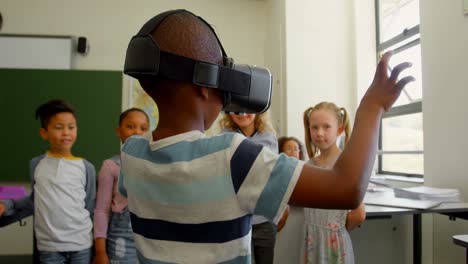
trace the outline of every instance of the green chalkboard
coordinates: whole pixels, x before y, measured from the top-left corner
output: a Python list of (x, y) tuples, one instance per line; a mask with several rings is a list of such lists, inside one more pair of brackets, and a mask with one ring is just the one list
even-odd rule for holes
[(20, 182), (29, 181), (29, 160), (33, 157), (45, 153), (48, 149), (48, 143), (42, 140), (39, 134), (40, 121), (35, 119), (35, 110), (41, 104), (51, 99), (62, 99), (68, 101), (76, 110), (78, 129), (77, 140), (73, 148), (73, 155), (85, 158), (94, 164), (98, 171), (103, 160), (118, 153), (120, 144), (115, 132), (118, 122), (118, 117), (121, 111), (122, 93), (122, 73), (118, 71), (86, 71), (64, 70), (38, 70), (0, 69), (0, 140), (2, 141), (0, 155), (0, 182), (11, 181)]

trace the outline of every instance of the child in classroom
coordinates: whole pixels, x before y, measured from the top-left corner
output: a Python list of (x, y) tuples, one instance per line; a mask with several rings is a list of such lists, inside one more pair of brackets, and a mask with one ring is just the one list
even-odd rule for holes
[[(333, 209), (354, 209), (361, 203), (368, 183), (376, 152), (379, 124), (382, 114), (392, 106), (406, 84), (415, 79), (409, 76), (398, 80), (400, 72), (411, 65), (405, 62), (393, 68), (392, 74), (388, 77), (387, 68), (391, 53), (386, 53), (378, 64), (374, 79), (357, 109), (355, 126), (349, 142), (332, 168), (328, 169), (317, 168), (283, 154), (276, 154), (266, 147), (254, 143), (239, 133), (226, 133), (209, 137), (203, 132), (211, 127), (228, 100), (226, 92), (204, 84), (193, 77), (209, 78), (214, 77), (218, 68), (229, 75), (229, 69), (223, 68), (232, 65), (213, 29), (205, 20), (185, 10), (173, 10), (158, 15), (149, 20), (129, 44), (124, 72), (137, 78), (145, 91), (158, 105), (160, 115), (158, 125), (152, 133), (152, 141), (136, 135), (127, 139), (121, 151), (121, 172), (118, 183), (120, 192), (127, 197), (139, 263), (251, 263), (251, 215), (261, 215), (276, 224), (288, 204), (297, 206)], [(194, 63), (206, 71), (195, 73), (194, 67), (182, 67), (181, 60), (189, 64)], [(241, 79), (241, 75), (231, 76), (233, 82)], [(148, 58), (151, 63), (141, 62), (140, 57)], [(245, 87), (249, 80), (240, 83)]]
[[(287, 137), (283, 136), (278, 139), (279, 152), (285, 154), (290, 157), (293, 157), (302, 161), (306, 160), (304, 156), (305, 150), (304, 146), (300, 140), (294, 137)], [(285, 210), (282, 217), (278, 223), (278, 232), (284, 227), (288, 218), (290, 213), (290, 209), (289, 205), (288, 205)]]
[[(347, 264), (354, 263), (354, 255), (351, 240), (348, 232), (360, 225), (365, 219), (365, 209), (362, 201), (357, 208), (352, 210), (328, 210), (322, 209), (304, 208), (305, 230), (305, 246), (304, 250), (305, 263), (324, 264)], [(333, 102), (321, 102), (316, 105), (305, 110), (303, 115), (306, 147), (310, 159), (308, 163), (315, 166), (323, 168), (332, 168), (341, 153), (337, 144), (337, 140), (343, 132), (345, 136), (344, 145), (348, 142), (351, 130), (348, 114), (345, 108), (336, 106)]]
[[(130, 217), (127, 206), (127, 199), (120, 194), (117, 190), (117, 182), (120, 171), (120, 154), (104, 161), (99, 172), (97, 198), (94, 214), (95, 257), (93, 264), (115, 263), (128, 264), (133, 264), (137, 262), (136, 251), (130, 221)], [(120, 114), (118, 126), (116, 132), (122, 143), (128, 138), (133, 135), (142, 135), (149, 131), (149, 117), (144, 111), (138, 108), (130, 108)]]
[(46, 153), (32, 159), (30, 163), (30, 172), (32, 191), (28, 196), (15, 200), (5, 200), (0, 203), (0, 217), (4, 214), (14, 216), (18, 211), (28, 212), (27, 216), (34, 215), (34, 232), (40, 263), (90, 263), (92, 256), (92, 248), (93, 244), (92, 231), (93, 226), (92, 217), (95, 204), (96, 185), (95, 170), (93, 165), (85, 159), (77, 157), (72, 154), (72, 148), (77, 137), (77, 123), (74, 109), (66, 102), (62, 100), (51, 100), (37, 107), (36, 118), (40, 118), (41, 126), (39, 133), (42, 139), (48, 141), (50, 149)]
[(280, 137), (278, 140), (278, 144), (280, 153), (284, 153), (290, 157), (294, 157), (300, 160), (305, 160), (305, 150), (304, 145), (300, 140), (295, 137), (287, 137), (283, 136), (285, 137)]
[[(274, 130), (270, 120), (269, 111), (259, 114), (245, 114), (241, 115), (233, 114), (225, 114), (220, 121), (220, 127), (225, 131), (240, 133), (253, 142), (268, 148), (274, 153), (278, 153), (278, 145)], [(272, 264), (274, 257), (274, 251), (276, 239), (276, 233), (280, 231), (284, 226), (288, 212), (286, 209), (285, 212), (278, 223), (278, 227), (263, 216), (253, 215), (252, 220), (252, 263), (261, 264)]]

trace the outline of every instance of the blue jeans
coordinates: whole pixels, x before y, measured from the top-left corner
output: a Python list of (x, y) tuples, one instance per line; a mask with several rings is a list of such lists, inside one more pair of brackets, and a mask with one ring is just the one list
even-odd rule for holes
[(84, 250), (78, 251), (56, 252), (43, 251), (39, 251), (39, 259), (40, 263), (49, 264), (63, 264), (67, 263), (74, 264), (87, 264), (91, 263), (92, 257), (92, 249), (90, 248)]
[(111, 263), (114, 264), (135, 264), (137, 260), (136, 251), (133, 235), (130, 222), (130, 216), (127, 208), (121, 213), (112, 213), (110, 221), (107, 235), (106, 246), (107, 254)]

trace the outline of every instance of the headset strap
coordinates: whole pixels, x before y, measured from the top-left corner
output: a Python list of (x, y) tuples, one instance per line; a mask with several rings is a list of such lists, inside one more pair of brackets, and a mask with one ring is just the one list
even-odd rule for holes
[(189, 81), (197, 85), (213, 88), (223, 87), (222, 91), (229, 92), (240, 95), (248, 96), (249, 94), (250, 80), (251, 76), (243, 72), (235, 70), (225, 66), (204, 62), (198, 61), (171, 53), (160, 51), (160, 60), (158, 76), (172, 80)]

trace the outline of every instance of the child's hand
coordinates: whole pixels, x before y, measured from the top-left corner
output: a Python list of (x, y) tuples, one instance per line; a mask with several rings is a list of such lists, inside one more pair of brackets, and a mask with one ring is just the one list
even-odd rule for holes
[(109, 264), (110, 262), (108, 257), (107, 254), (96, 254), (96, 255), (93, 261), (93, 264)]
[(405, 62), (398, 65), (393, 68), (390, 76), (388, 76), (388, 62), (392, 55), (392, 52), (386, 52), (381, 59), (376, 70), (373, 82), (362, 99), (361, 104), (373, 107), (382, 107), (384, 111), (387, 111), (394, 103), (398, 98), (403, 88), (410, 82), (415, 80), (413, 76), (407, 76), (398, 80), (399, 75), (405, 68), (411, 67), (411, 63)]
[(6, 210), (5, 205), (5, 204), (0, 201), (0, 217), (2, 217), (5, 212), (5, 208)]
[(0, 217), (3, 216), (3, 215), (5, 211), (5, 207), (4, 203), (0, 202)]

